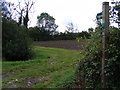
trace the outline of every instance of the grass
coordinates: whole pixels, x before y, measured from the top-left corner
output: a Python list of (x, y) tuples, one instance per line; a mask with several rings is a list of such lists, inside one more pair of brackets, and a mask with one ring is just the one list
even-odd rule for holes
[(40, 88), (55, 88), (64, 87), (68, 85), (73, 82), (73, 81), (75, 77), (75, 72), (76, 66), (81, 56), (79, 52), (80, 51), (73, 50), (69, 50), (54, 48), (40, 47), (34, 46), (35, 55), (32, 60), (24, 61), (18, 61), (14, 62), (10, 61), (3, 61), (2, 66), (3, 66), (2, 70), (3, 68), (3, 88), (25, 87)]

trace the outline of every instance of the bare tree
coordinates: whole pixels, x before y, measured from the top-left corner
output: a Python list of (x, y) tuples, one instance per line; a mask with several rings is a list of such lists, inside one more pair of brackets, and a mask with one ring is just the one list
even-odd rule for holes
[[(20, 1), (18, 0), (18, 4), (14, 9), (19, 15), (18, 21), (19, 25), (23, 25), (27, 28), (28, 27), (29, 15), (30, 12), (35, 2), (34, 0), (28, 0)], [(25, 3), (23, 3), (21, 2), (23, 1), (23, 2)]]
[(75, 29), (75, 25), (71, 22), (69, 23), (68, 24), (66, 27), (67, 30), (64, 31), (67, 33), (75, 33), (79, 30), (76, 28)]

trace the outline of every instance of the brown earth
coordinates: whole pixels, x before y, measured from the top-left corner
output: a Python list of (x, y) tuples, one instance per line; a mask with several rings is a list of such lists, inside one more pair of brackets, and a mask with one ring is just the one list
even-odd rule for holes
[(46, 41), (34, 42), (33, 45), (45, 47), (49, 47), (58, 48), (68, 49), (75, 50), (79, 50), (83, 49), (84, 44), (85, 46), (85, 41), (82, 41), (78, 42), (74, 40), (65, 40), (67, 41), (64, 40), (62, 41)]

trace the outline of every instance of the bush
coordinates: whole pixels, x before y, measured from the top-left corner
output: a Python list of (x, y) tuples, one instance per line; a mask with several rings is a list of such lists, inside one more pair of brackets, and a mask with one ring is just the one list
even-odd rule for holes
[[(84, 87), (95, 88), (101, 88), (101, 68), (102, 52), (102, 38), (101, 33), (102, 29), (100, 28), (96, 28), (95, 33), (94, 31), (91, 35), (91, 39), (88, 40), (87, 42), (88, 42), (84, 50), (84, 51), (80, 52), (84, 55), (83, 56), (80, 61), (79, 66), (77, 70), (77, 74), (78, 78), (77, 83), (78, 81), (80, 85)], [(110, 88), (112, 88), (117, 87), (115, 88), (120, 88), (120, 73), (119, 75), (120, 69), (120, 30), (113, 28), (111, 30), (110, 28), (109, 43), (108, 41), (109, 46), (107, 47), (109, 47), (107, 51), (108, 53), (108, 60), (106, 61), (105, 68), (105, 73), (107, 86), (105, 87)]]
[(18, 26), (18, 25), (15, 21), (11, 20), (8, 20), (3, 18), (2, 28), (3, 26), (2, 35), (2, 50), (3, 58), (5, 58), (5, 60), (14, 61), (22, 60), (26, 60), (32, 57), (31, 41), (29, 37), (28, 36), (27, 32), (27, 28), (26, 28), (22, 26)]
[(108, 87), (115, 87), (120, 88), (120, 72), (119, 74), (120, 70), (120, 30), (116, 28), (112, 29), (110, 31), (109, 43), (108, 54), (108, 59), (105, 69), (106, 74), (108, 82), (107, 80), (107, 83)]

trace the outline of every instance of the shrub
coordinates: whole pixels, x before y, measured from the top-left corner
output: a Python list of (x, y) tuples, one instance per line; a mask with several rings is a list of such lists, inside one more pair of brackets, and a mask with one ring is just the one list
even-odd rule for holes
[[(78, 78), (77, 83), (78, 81), (80, 85), (84, 87), (95, 88), (101, 88), (101, 68), (102, 52), (102, 35), (101, 33), (102, 29), (100, 28), (96, 28), (95, 33), (94, 31), (91, 35), (91, 39), (87, 40), (88, 43), (87, 44), (85, 47), (84, 51), (83, 51), (80, 53), (84, 55), (83, 56), (80, 61), (79, 66), (77, 70), (77, 74)], [(120, 73), (119, 75), (120, 69), (120, 30), (113, 28), (110, 29), (110, 30), (108, 46), (108, 51), (107, 49), (108, 55), (108, 60), (106, 61), (105, 68), (105, 73), (107, 86), (105, 87), (111, 88), (115, 88), (113, 87), (120, 88)]]
[(108, 54), (108, 60), (106, 65), (105, 70), (106, 73), (105, 73), (107, 77), (107, 83), (108, 87), (113, 87), (120, 88), (120, 72), (119, 74), (120, 70), (120, 30), (116, 28), (112, 29), (110, 31), (109, 43)]
[(2, 28), (3, 26), (2, 35), (2, 50), (3, 58), (5, 58), (5, 60), (13, 61), (22, 60), (26, 60), (30, 58), (31, 58), (32, 54), (31, 43), (30, 37), (29, 39), (27, 32), (27, 28), (26, 28), (22, 26), (18, 26), (18, 25), (15, 21), (11, 20), (8, 20), (3, 18)]

